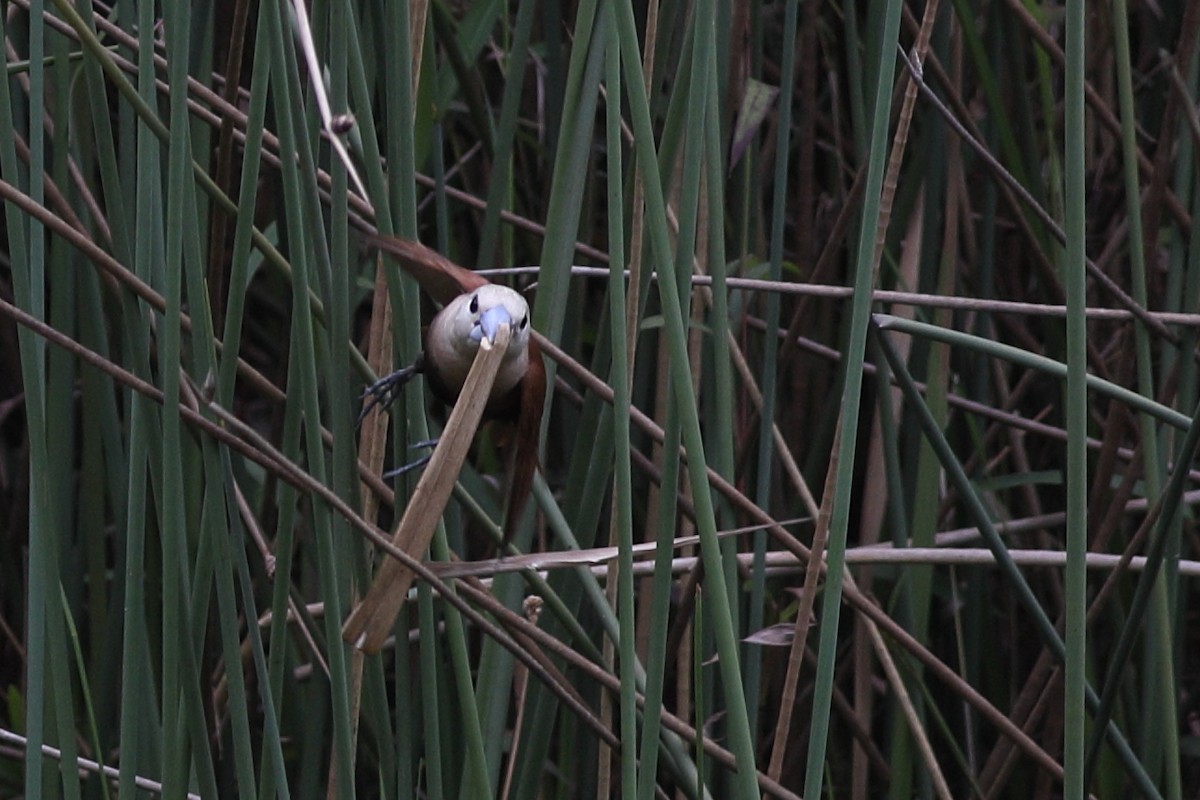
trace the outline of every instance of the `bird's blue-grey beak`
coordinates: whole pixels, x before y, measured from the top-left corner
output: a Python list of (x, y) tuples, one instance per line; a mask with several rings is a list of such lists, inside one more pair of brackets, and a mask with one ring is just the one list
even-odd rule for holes
[(495, 342), (500, 325), (512, 328), (513, 322), (507, 309), (502, 306), (495, 306), (484, 311), (476, 325), (471, 328), (470, 337), (474, 342), (480, 342), (485, 336), (489, 342)]

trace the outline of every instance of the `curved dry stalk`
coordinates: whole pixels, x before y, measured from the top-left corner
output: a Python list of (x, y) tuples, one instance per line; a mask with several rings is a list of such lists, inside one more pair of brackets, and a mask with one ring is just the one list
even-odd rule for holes
[[(481, 343), (470, 371), (430, 459), (392, 536), (394, 546), (419, 559), (429, 546), (480, 423), (496, 377), (506, 352), (511, 332), (508, 325), (500, 326), (495, 343), (484, 339)], [(343, 629), (343, 637), (356, 648), (367, 653), (377, 653), (389, 635), (415, 575), (397, 560), (384, 559), (367, 594), (347, 619)]]

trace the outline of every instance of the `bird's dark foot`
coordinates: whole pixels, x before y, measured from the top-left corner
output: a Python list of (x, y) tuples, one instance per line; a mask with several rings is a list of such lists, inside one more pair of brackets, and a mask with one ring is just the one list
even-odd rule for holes
[[(417, 459), (410, 463), (389, 471), (382, 475), (382, 479), (390, 479), (408, 472), (412, 470), (426, 465), (432, 458), (432, 452), (430, 454)], [(425, 447), (433, 448), (437, 443), (438, 439), (431, 439), (418, 442), (410, 445), (410, 449), (415, 449)]]
[(356, 421), (356, 425), (360, 425), (369, 412), (378, 407), (382, 411), (386, 411), (398, 398), (400, 392), (409, 381), (417, 374), (423, 371), (423, 363), (419, 360), (412, 365), (402, 368), (378, 380), (366, 388), (363, 393), (364, 405)]

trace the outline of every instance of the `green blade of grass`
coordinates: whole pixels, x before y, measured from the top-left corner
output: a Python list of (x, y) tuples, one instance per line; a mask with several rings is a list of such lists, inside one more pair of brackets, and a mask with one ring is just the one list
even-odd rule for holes
[[(681, 414), (683, 437), (689, 457), (689, 475), (692, 485), (703, 560), (709, 577), (723, 575), (720, 545), (717, 540), (713, 503), (705, 473), (706, 461), (695, 398), (692, 392), (683, 313), (674, 275), (659, 282), (671, 359), (670, 377), (676, 391), (676, 413)], [(667, 228), (665, 202), (656, 159), (648, 105), (640, 62), (630, 56), (636, 49), (637, 38), (632, 8), (622, 2), (617, 9), (618, 28), (622, 41), (623, 63), (633, 125), (635, 149), (646, 175), (647, 224), (654, 258), (664, 270), (673, 263)], [(708, 585), (714, 616), (713, 625), (720, 655), (720, 668), (729, 717), (728, 728), (738, 760), (745, 767), (737, 771), (736, 784), (745, 796), (756, 795), (755, 761), (742, 685), (734, 622), (730, 612), (731, 603), (724, 580), (712, 579)], [(699, 37), (693, 79), (702, 87), (693, 97), (703, 96), (707, 59), (711, 58), (710, 37)], [(697, 20), (712, 20), (711, 7), (702, 4), (695, 9)], [(700, 102), (692, 130), (700, 130), (703, 120), (703, 106)]]
[(862, 370), (875, 270), (874, 258), (890, 111), (895, 60), (892, 56), (898, 34), (901, 4), (893, 0), (880, 9), (879, 29), (878, 72), (875, 79), (866, 185), (861, 227), (858, 235), (854, 276), (855, 293), (851, 315), (849, 339), (843, 354), (846, 378), (843, 386), (838, 443), (835, 496), (824, 501), (832, 504), (827, 550), (828, 569), (821, 612), (817, 671), (813, 697), (812, 728), (806, 760), (805, 796), (815, 797), (821, 793), (829, 732), (829, 718), (840, 612), (845, 550), (849, 521), (862, 380)]
[(1066, 379), (1067, 461), (1065, 605), (1064, 774), (1064, 797), (1068, 800), (1083, 800), (1087, 788), (1084, 782), (1085, 700), (1087, 657), (1087, 596), (1086, 555), (1088, 548), (1087, 486), (1088, 467), (1087, 439), (1087, 399), (1086, 262), (1085, 241), (1084, 86), (1085, 4), (1080, 0), (1068, 0), (1066, 25), (1065, 148), (1065, 231), (1067, 239), (1062, 269), (1067, 299), (1067, 374)]

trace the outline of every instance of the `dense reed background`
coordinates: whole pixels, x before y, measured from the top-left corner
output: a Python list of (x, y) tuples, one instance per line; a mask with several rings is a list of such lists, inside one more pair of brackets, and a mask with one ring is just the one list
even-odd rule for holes
[[(1200, 217), (1200, 2), (839, 2), (539, 2), (81, 3), (10, 0), (0, 5), (8, 78), (0, 84), (0, 256), (0, 797), (955, 797), (1196, 797), (1200, 792), (1200, 542), (1196, 530)], [(432, 560), (477, 562), (419, 580), (384, 653), (363, 658), (339, 637), (416, 476), (376, 480), (444, 422), (414, 383), (385, 426), (355, 424), (363, 385), (416, 353), (423, 302), (415, 283), (362, 247), (359, 231), (375, 229), (418, 238), (469, 267), (540, 265), (495, 276), (528, 292), (553, 376), (536, 501), (512, 539), (519, 550), (495, 561), (505, 465), (501, 434), (484, 429), (432, 545)]]

